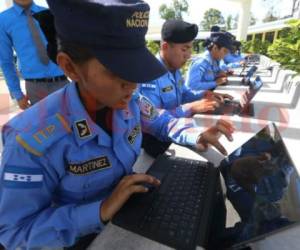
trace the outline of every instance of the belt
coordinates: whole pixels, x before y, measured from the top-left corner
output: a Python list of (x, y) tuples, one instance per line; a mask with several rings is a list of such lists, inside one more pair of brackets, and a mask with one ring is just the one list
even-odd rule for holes
[(53, 82), (66, 81), (67, 79), (68, 78), (64, 75), (60, 76), (58, 76), (50, 78), (43, 78), (29, 79), (25, 79), (25, 81), (28, 81), (36, 83), (39, 82), (46, 82), (50, 83)]

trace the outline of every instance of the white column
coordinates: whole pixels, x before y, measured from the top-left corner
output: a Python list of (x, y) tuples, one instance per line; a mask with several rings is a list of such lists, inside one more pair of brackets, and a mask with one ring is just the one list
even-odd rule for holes
[(250, 14), (252, 0), (240, 0), (240, 8), (238, 24), (237, 33), (237, 40), (246, 40), (248, 27), (250, 23), (251, 13)]
[[(300, 19), (300, 7), (299, 5), (298, 9), (294, 15), (294, 18), (299, 19)], [(300, 3), (299, 4), (300, 6)]]
[(4, 4), (6, 8), (6, 9), (12, 6), (12, 0), (4, 0), (4, 3), (6, 4)]

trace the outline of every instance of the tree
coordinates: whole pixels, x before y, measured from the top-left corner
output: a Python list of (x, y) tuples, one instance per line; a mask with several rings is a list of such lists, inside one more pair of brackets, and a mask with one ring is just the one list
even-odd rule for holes
[(224, 25), (225, 23), (224, 18), (219, 10), (212, 8), (211, 8), (205, 12), (204, 15), (203, 22), (202, 20), (200, 25), (201, 25), (203, 30), (208, 31), (210, 30), (213, 25)]
[(267, 14), (266, 15), (266, 16), (262, 21), (265, 23), (277, 20), (280, 18), (275, 15), (274, 7), (271, 7)]
[(249, 14), (251, 15), (250, 20), (250, 25), (255, 25), (257, 20), (254, 16), (252, 12)]
[(284, 67), (294, 70), (300, 73), (300, 63), (299, 65), (300, 57), (300, 20), (296, 19), (288, 22), (289, 28), (286, 32), (285, 36), (275, 40), (273, 44), (269, 47), (268, 51), (268, 55), (274, 60), (280, 63)]
[[(287, 16), (289, 17), (293, 16), (295, 12), (299, 9), (300, 5), (300, 0), (293, 0), (292, 3), (291, 10), (291, 14)], [(281, 0), (263, 0), (264, 4), (265, 2), (267, 7), (271, 6), (271, 8), (273, 8), (277, 6), (280, 6)]]
[(233, 27), (234, 23), (233, 25), (234, 20), (232, 15), (228, 15), (230, 16), (227, 16), (226, 21), (226, 30), (230, 30), (234, 28)]
[(174, 19), (176, 19), (183, 20), (182, 13), (187, 13), (188, 11), (189, 6), (186, 0), (173, 0), (172, 4), (169, 6), (165, 5), (167, 4), (162, 4), (159, 8), (159, 13), (161, 18), (165, 20)]
[(275, 16), (271, 13), (268, 12), (266, 16), (262, 21), (265, 23), (275, 21), (279, 19), (279, 18)]
[[(238, 28), (237, 27), (239, 17), (239, 15), (237, 15), (233, 18), (233, 22), (232, 27), (234, 29)], [(252, 26), (250, 25), (255, 25), (257, 20), (254, 16), (252, 12), (250, 14), (250, 24), (248, 25)]]

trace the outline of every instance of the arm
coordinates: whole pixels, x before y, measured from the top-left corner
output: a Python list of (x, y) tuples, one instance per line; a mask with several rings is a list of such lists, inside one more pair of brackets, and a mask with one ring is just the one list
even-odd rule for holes
[(21, 90), (20, 85), (20, 81), (15, 68), (13, 54), (13, 48), (12, 50), (13, 44), (11, 40), (11, 39), (6, 32), (3, 26), (4, 25), (2, 20), (0, 20), (0, 66), (2, 69), (8, 88), (12, 96), (18, 100), (22, 99), (24, 96)]
[[(161, 97), (159, 93), (160, 89), (159, 82), (157, 81), (151, 81), (153, 82), (143, 83), (139, 88), (139, 92), (143, 95), (147, 97), (156, 108), (161, 109), (166, 109), (166, 108), (162, 102)], [(178, 117), (189, 117), (192, 115), (191, 108), (187, 105), (180, 105), (172, 109), (167, 109), (173, 116)]]
[[(102, 229), (103, 225), (100, 219), (99, 212), (102, 201), (97, 201), (85, 204), (71, 204), (60, 206), (56, 206), (52, 203), (54, 190), (59, 186), (60, 177), (51, 161), (44, 156), (38, 157), (30, 154), (21, 147), (15, 140), (15, 134), (12, 132), (10, 136), (5, 136), (5, 145), (2, 157), (1, 170), (0, 197), (0, 242), (8, 249), (15, 249), (18, 247), (30, 248), (45, 246), (52, 247), (71, 246), (76, 240), (76, 238)], [(25, 176), (28, 181), (24, 182), (21, 178)], [(14, 179), (15, 175), (19, 178)]]
[(191, 65), (188, 71), (187, 76), (186, 82), (185, 84), (189, 87), (194, 90), (207, 90), (215, 88), (217, 85), (213, 75), (211, 76), (212, 80), (205, 80), (204, 76), (209, 73), (208, 72), (208, 62), (202, 59), (203, 60), (196, 61)]
[(183, 85), (183, 92), (182, 99), (183, 103), (187, 103), (199, 100), (199, 99), (203, 98), (206, 92), (206, 90), (194, 90), (185, 85)]
[(170, 140), (176, 143), (189, 146), (193, 146), (200, 150), (206, 150), (209, 144), (215, 146), (221, 153), (226, 154), (226, 151), (223, 147), (218, 140), (221, 134), (225, 134), (225, 135), (229, 140), (233, 140), (231, 134), (233, 133), (234, 129), (231, 123), (222, 120), (218, 121), (216, 125), (208, 129), (202, 129), (196, 126), (193, 119), (189, 118), (174, 118), (170, 113), (165, 110), (157, 110), (146, 97), (140, 95), (138, 99), (138, 103), (141, 111), (141, 119), (142, 127), (143, 131), (149, 133), (158, 138), (165, 141), (169, 141)]

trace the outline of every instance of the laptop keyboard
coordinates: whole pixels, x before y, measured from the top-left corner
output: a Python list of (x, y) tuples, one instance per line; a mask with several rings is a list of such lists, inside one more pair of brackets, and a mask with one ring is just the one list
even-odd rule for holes
[(208, 183), (209, 165), (203, 162), (178, 158), (176, 159), (169, 170), (167, 175), (163, 178), (161, 186), (157, 189), (154, 189), (150, 195), (151, 195), (153, 199), (149, 208), (143, 217), (139, 226), (143, 231), (147, 231), (151, 235), (159, 235), (159, 238), (164, 238), (167, 242), (172, 242), (176, 245), (180, 244), (184, 248), (188, 249), (191, 245), (195, 245), (196, 238), (203, 205), (205, 201), (205, 196), (209, 187)]

